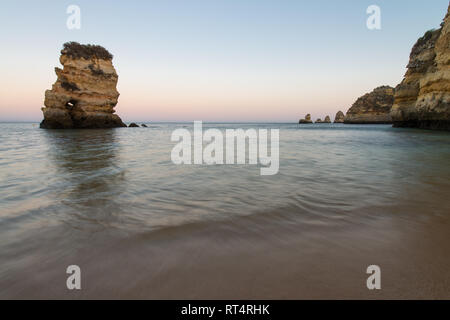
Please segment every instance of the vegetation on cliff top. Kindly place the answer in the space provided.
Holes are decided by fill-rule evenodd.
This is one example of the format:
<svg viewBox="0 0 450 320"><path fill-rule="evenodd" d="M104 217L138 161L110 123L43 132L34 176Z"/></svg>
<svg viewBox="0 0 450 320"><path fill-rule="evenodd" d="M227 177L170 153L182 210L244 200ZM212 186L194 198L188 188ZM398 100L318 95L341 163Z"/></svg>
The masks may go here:
<svg viewBox="0 0 450 320"><path fill-rule="evenodd" d="M101 46L97 45L90 45L92 44L83 45L76 42L69 42L64 43L62 51L61 49L61 54L64 54L76 59L82 58L86 59L97 58L107 60L112 60L113 56L108 50Z"/></svg>
<svg viewBox="0 0 450 320"><path fill-rule="evenodd" d="M431 29L425 32L425 34L417 40L413 47L411 51L410 58L415 55L416 55L421 51L423 50L422 46L427 45L434 44L433 37L435 41L438 37L440 33L442 28L438 29Z"/></svg>

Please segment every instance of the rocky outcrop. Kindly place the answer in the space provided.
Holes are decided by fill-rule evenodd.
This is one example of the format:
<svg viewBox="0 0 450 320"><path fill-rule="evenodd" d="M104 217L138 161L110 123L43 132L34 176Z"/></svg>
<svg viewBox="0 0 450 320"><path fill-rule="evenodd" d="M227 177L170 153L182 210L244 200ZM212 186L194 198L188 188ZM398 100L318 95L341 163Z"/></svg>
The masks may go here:
<svg viewBox="0 0 450 320"><path fill-rule="evenodd" d="M344 119L344 123L357 124L375 124L392 123L390 112L394 99L394 88L387 86L381 86L376 88L371 92L364 95L358 98L348 111Z"/></svg>
<svg viewBox="0 0 450 320"><path fill-rule="evenodd" d="M421 128L450 130L450 4L448 10L440 29L427 31L415 44L412 49L407 67L408 68L403 80L396 88L395 98L391 113L394 127L416 127Z"/></svg>
<svg viewBox="0 0 450 320"><path fill-rule="evenodd" d="M147 125L145 124L141 124L141 127L143 127L147 128Z"/></svg>
<svg viewBox="0 0 450 320"><path fill-rule="evenodd" d="M322 123L323 121L319 118L314 122L317 123Z"/></svg>
<svg viewBox="0 0 450 320"><path fill-rule="evenodd" d="M345 116L343 112L342 111L338 111L336 114L335 118L334 123L344 123L344 120Z"/></svg>
<svg viewBox="0 0 450 320"><path fill-rule="evenodd" d="M327 115L324 120L323 123L331 123L331 120L329 116Z"/></svg>
<svg viewBox="0 0 450 320"><path fill-rule="evenodd" d="M301 124L311 124L313 123L311 119L311 115L309 114L307 114L304 119L300 119L299 122Z"/></svg>
<svg viewBox="0 0 450 320"><path fill-rule="evenodd" d="M57 79L50 90L46 91L43 111L44 119L41 123L41 128L98 128L127 127L115 113L114 108L118 101L119 93L116 88L118 76L112 62L112 56L104 47L89 45L81 45L75 42L65 43L59 60L64 69L55 68Z"/></svg>
<svg viewBox="0 0 450 320"><path fill-rule="evenodd" d="M135 123L132 123L127 127L138 127L140 126Z"/></svg>

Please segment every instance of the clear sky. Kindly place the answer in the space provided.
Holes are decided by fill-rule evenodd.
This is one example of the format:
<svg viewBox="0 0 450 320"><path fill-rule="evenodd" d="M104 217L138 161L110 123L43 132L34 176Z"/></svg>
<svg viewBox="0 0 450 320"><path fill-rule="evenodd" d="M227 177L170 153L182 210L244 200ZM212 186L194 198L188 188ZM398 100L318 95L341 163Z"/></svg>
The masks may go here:
<svg viewBox="0 0 450 320"><path fill-rule="evenodd" d="M75 41L102 45L115 55L113 62L119 75L118 89L121 95L116 110L124 121L277 121L296 122L308 112L314 119L329 114L332 119L338 110L346 111L357 97L380 85L396 86L402 79L412 45L426 30L439 27L448 7L448 0L353 0L318 0L312 1L291 0L224 0L94 1L75 0L67 1L6 1L2 0L0 14L0 121L40 121L45 89L50 89L56 78L54 67L59 66L59 52L64 42ZM81 30L70 30L66 27L67 7L73 3L81 8ZM368 30L366 8L374 3L381 8L381 30Z"/></svg>

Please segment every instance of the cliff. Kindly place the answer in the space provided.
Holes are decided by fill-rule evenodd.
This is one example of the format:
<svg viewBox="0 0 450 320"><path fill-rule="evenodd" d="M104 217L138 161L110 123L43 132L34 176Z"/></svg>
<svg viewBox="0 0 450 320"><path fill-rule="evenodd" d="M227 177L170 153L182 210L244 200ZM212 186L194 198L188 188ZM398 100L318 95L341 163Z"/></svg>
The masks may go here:
<svg viewBox="0 0 450 320"><path fill-rule="evenodd" d="M44 119L41 123L41 128L101 128L122 127L126 126L118 116L114 114L114 108L118 101L119 93L116 88L118 76L112 62L112 56L107 50L100 46L86 45L71 42L65 44L60 57L60 62L64 69L55 68L57 79L50 90L46 91L43 111Z"/></svg>
<svg viewBox="0 0 450 320"><path fill-rule="evenodd" d="M396 88L394 103L391 112L394 127L414 127L432 129L439 129L450 130L450 4L448 10L440 29L427 31L415 44L412 49L404 78Z"/></svg>
<svg viewBox="0 0 450 320"><path fill-rule="evenodd" d="M373 124L392 123L390 112L394 99L394 88L387 86L381 86L376 88L371 92L364 95L358 98L348 111L344 119L344 123L361 124Z"/></svg>

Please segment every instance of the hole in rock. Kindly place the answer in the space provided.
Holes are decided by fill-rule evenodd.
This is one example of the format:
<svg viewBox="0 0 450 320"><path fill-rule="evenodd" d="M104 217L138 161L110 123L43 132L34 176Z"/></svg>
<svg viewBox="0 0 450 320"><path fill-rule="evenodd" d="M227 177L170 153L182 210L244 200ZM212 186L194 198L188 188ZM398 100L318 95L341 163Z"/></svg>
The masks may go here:
<svg viewBox="0 0 450 320"><path fill-rule="evenodd" d="M71 109L75 107L77 102L76 100L71 100L67 102L66 105L67 108Z"/></svg>

